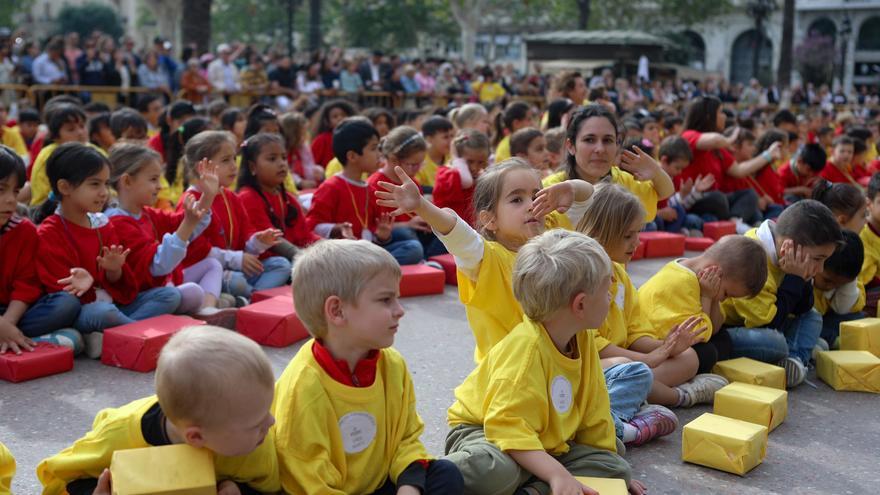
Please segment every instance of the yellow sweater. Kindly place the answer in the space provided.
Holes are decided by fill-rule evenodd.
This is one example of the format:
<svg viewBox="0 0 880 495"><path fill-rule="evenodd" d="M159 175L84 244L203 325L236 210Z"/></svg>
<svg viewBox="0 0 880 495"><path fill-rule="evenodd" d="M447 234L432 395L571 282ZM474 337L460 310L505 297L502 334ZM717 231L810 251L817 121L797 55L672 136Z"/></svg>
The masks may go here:
<svg viewBox="0 0 880 495"><path fill-rule="evenodd" d="M510 136L505 136L499 143L495 151L495 163L499 163L507 159L511 158L510 143Z"/></svg>
<svg viewBox="0 0 880 495"><path fill-rule="evenodd" d="M142 435L141 422L143 415L158 402L155 396L134 401L119 408L104 409L97 414L90 432L54 456L43 460L37 467L37 475L43 486L43 495L65 494L67 483L80 478L98 478L105 468L109 468L113 452L119 450L150 447ZM259 492L272 493L280 490L277 459L275 452L274 433L271 428L263 443L248 455L233 457L213 456L217 481L230 480L247 484Z"/></svg>
<svg viewBox="0 0 880 495"><path fill-rule="evenodd" d="M428 186L432 187L435 185L437 172L440 167L444 165L444 163L435 163L428 153L426 156L421 167L415 177L416 181L423 186Z"/></svg>
<svg viewBox="0 0 880 495"><path fill-rule="evenodd" d="M618 184L625 188L639 198L646 212L646 223L653 221L656 216L657 210L658 195L651 181L642 181L638 180L631 174L613 165L610 171L610 179L612 183ZM563 170L547 177L543 181L544 187L565 181L569 178L567 172Z"/></svg>
<svg viewBox="0 0 880 495"><path fill-rule="evenodd" d="M880 238L871 230L870 226L866 224L862 229L859 235L864 247L864 259L861 271L858 279L864 285L869 285L874 279L878 277L878 268L880 268Z"/></svg>
<svg viewBox="0 0 880 495"><path fill-rule="evenodd" d="M30 205L35 206L41 204L47 200L49 193L51 189L46 171L46 162L54 150L58 147L58 143L53 143L42 148L40 152L35 159L31 174L30 182L31 190L31 200ZM105 158L108 154L101 148L91 143L84 143L87 145L99 151Z"/></svg>
<svg viewBox="0 0 880 495"><path fill-rule="evenodd" d="M412 462L430 458L420 440L424 426L416 410L414 388L404 360L398 352L390 348L382 349L378 360L375 381L371 386L361 388L344 385L331 378L314 359L311 339L298 352L277 382L273 412L276 418L276 439L282 486L285 493L336 494L373 493L390 478L393 483Z"/></svg>
<svg viewBox="0 0 880 495"><path fill-rule="evenodd" d="M776 303L778 288L786 274L767 256L768 272L768 277L760 293L753 298L730 298L723 301L721 305L725 318L725 324L732 326L743 326L749 328L758 328L767 325L775 318L777 310ZM754 239L758 239L757 229L750 229L745 236Z"/></svg>
<svg viewBox="0 0 880 495"><path fill-rule="evenodd" d="M11 483L16 470L16 462L10 451L0 442L0 495L7 495L11 494Z"/></svg>
<svg viewBox="0 0 880 495"><path fill-rule="evenodd" d="M544 450L554 456L569 452L569 441L615 452L615 433L605 381L591 331L580 331L575 338L578 356L572 359L561 354L556 348L542 324L524 317L521 324L491 350L486 357L455 391L456 402L448 409L448 422L450 426L466 424L483 426L486 438L502 450Z"/></svg>
<svg viewBox="0 0 880 495"><path fill-rule="evenodd" d="M0 143L9 147L17 154L23 157L28 155L28 149L20 132L17 126L11 128L3 126L2 132L2 139L0 139Z"/></svg>
<svg viewBox="0 0 880 495"><path fill-rule="evenodd" d="M694 272L683 266L676 260L667 264L639 288L638 297L644 314L650 323L646 332L629 336L634 340L643 337L648 337L659 340L665 339L673 327L693 316L699 316L707 329L702 335L704 343L709 340L714 331L711 319L703 310L701 300L701 290L698 277Z"/></svg>
<svg viewBox="0 0 880 495"><path fill-rule="evenodd" d="M597 350L601 351L610 344L623 348L628 348L637 338L651 331L650 325L640 309L640 304L636 290L627 274L625 265L618 263L613 263L613 280L609 290L611 301L607 317L598 330L595 339Z"/></svg>

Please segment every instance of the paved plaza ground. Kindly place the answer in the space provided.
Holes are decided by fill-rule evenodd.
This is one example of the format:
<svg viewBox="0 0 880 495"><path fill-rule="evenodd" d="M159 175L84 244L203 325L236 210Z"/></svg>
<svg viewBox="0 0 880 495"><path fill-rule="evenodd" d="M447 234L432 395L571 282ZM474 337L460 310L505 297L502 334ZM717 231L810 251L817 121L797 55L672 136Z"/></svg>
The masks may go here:
<svg viewBox="0 0 880 495"><path fill-rule="evenodd" d="M765 462L743 478L681 462L681 431L626 453L636 476L648 486L651 494L873 494L880 490L880 398L876 395L833 391L811 373L807 383L790 393L788 419L771 434ZM0 438L18 459L18 471L12 487L15 494L36 494L40 491L34 470L39 460L62 449L86 432L99 409L117 406L152 393L153 376L104 366L97 361L78 358L73 372L19 384L0 383ZM446 410L453 401L453 390L472 369L473 339L455 288L448 286L444 295L402 300L407 313L401 323L396 345L407 361L415 383L419 411L425 423L423 441L431 453L441 455L446 434ZM633 262L630 269L635 284L640 285L668 259ZM301 344L283 349L266 348L278 377ZM711 408L700 407L677 411L683 424Z"/></svg>

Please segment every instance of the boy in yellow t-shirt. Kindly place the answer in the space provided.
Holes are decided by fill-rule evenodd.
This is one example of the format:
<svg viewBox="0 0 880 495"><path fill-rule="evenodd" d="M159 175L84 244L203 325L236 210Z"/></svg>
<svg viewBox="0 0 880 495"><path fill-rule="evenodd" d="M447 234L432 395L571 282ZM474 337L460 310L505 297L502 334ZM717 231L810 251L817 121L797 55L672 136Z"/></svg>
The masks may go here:
<svg viewBox="0 0 880 495"><path fill-rule="evenodd" d="M821 337L825 342L821 347L829 346L834 347L839 333L839 327L841 322L865 318L861 310L865 307L866 297L864 285L857 279L864 259L864 251L862 241L856 233L848 230L842 230L844 242L824 264L824 270L814 278L814 307L823 317Z"/></svg>
<svg viewBox="0 0 880 495"><path fill-rule="evenodd" d="M424 162L414 178L422 187L424 193L430 194L435 184L438 168L446 165L450 152L450 148L454 135L454 126L450 120L442 116L431 116L422 125L422 134L428 146Z"/></svg>
<svg viewBox="0 0 880 495"><path fill-rule="evenodd" d="M414 387L405 362L400 354L390 347L404 311L399 302L400 266L387 251L368 241L336 240L317 243L298 256L293 272L294 302L298 315L314 338L301 347L278 381L276 399L272 409L278 419L276 433L282 488L285 493L335 493L460 494L462 490L461 474L451 462L431 459L419 438L424 426L416 410Z"/></svg>
<svg viewBox="0 0 880 495"><path fill-rule="evenodd" d="M213 451L218 493L276 493L281 489L272 426L275 420L270 413L274 378L270 362L258 345L244 336L215 327L202 326L185 329L171 338L160 354L155 379L157 395L134 401L119 408L103 410L99 412L89 433L56 455L42 461L37 468L37 475L43 485L43 495L86 493L105 495L113 494L109 470L113 451L183 443ZM143 476L156 476L148 466L143 466Z"/></svg>
<svg viewBox="0 0 880 495"><path fill-rule="evenodd" d="M447 458L459 466L465 480L465 493L580 493L585 489L573 476L587 476L626 479L633 494L645 493L645 486L631 478L630 465L616 454L615 431L602 369L597 353L593 333L585 329L598 327L605 318L609 307L608 293L611 281L611 264L601 245L583 234L561 230L552 230L532 239L519 250L513 272L513 291L525 315L521 323L489 351L486 357L455 391L456 400L447 413L451 429L446 442Z"/></svg>

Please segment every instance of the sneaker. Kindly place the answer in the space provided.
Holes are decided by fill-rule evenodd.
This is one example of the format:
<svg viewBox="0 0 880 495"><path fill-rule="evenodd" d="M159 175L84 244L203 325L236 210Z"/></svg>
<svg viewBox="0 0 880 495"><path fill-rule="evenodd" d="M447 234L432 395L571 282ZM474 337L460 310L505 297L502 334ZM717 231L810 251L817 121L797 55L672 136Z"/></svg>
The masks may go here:
<svg viewBox="0 0 880 495"><path fill-rule="evenodd" d="M236 325L236 320L238 308L227 308L221 309L210 307L203 308L192 316L203 321L208 325L216 326L227 329L234 330Z"/></svg>
<svg viewBox="0 0 880 495"><path fill-rule="evenodd" d="M235 303L233 307L235 308L239 308L247 306L250 304L250 299L247 298L243 296L235 296Z"/></svg>
<svg viewBox="0 0 880 495"><path fill-rule="evenodd" d="M235 297L230 294L226 293L221 293L218 299L218 309L231 308L235 308Z"/></svg>
<svg viewBox="0 0 880 495"><path fill-rule="evenodd" d="M85 354L91 359L99 359L102 353L103 333L98 331L89 333L83 335L85 343Z"/></svg>
<svg viewBox="0 0 880 495"><path fill-rule="evenodd" d="M438 262L434 261L426 261L425 264L426 265L439 270L443 271L443 267Z"/></svg>
<svg viewBox="0 0 880 495"><path fill-rule="evenodd" d="M660 405L648 405L642 407L629 422L638 432L636 437L633 441L628 443L628 445L637 446L644 444L653 439L667 435L673 432L678 428L679 424L677 417L672 411L665 407Z"/></svg>
<svg viewBox="0 0 880 495"><path fill-rule="evenodd" d="M787 388L792 388L797 386L804 382L807 373L806 368L799 358L788 356L778 363L778 366L783 367L785 370Z"/></svg>
<svg viewBox="0 0 880 495"><path fill-rule="evenodd" d="M812 357L813 361L817 361L818 353L824 351L830 350L827 342L824 338L819 337L815 346L812 351Z"/></svg>
<svg viewBox="0 0 880 495"><path fill-rule="evenodd" d="M35 342L44 342L72 349L75 356L83 352L85 345L82 334L73 328L65 328L31 339Z"/></svg>
<svg viewBox="0 0 880 495"><path fill-rule="evenodd" d="M676 387L685 393L685 399L680 407L692 407L698 404L711 404L714 400L714 396L715 392L729 384L728 380L722 376L710 373L705 373L697 375L689 381Z"/></svg>

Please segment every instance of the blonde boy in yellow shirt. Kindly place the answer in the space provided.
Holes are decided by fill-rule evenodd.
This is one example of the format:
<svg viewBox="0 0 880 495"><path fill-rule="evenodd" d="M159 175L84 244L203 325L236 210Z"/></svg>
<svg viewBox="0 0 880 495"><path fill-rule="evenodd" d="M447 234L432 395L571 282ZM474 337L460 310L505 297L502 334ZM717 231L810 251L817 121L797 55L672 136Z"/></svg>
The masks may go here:
<svg viewBox="0 0 880 495"><path fill-rule="evenodd" d="M276 493L281 489L272 426L275 420L270 413L274 376L270 362L259 346L244 336L217 327L201 326L183 330L170 339L160 354L155 378L157 395L134 401L117 409L106 409L99 412L89 433L56 455L42 461L37 468L37 475L43 485L43 495L80 494L108 495L113 492L109 469L113 451L183 443L213 451L218 495L246 493ZM144 477L160 475L143 466Z"/></svg>
<svg viewBox="0 0 880 495"><path fill-rule="evenodd" d="M282 488L285 493L344 494L396 493L400 495L435 494L460 494L462 489L461 473L448 461L431 459L420 439L424 426L416 410L414 387L403 357L391 347L403 310L399 302L400 266L386 250L368 241L335 240L315 244L298 256L293 272L294 302L298 315L314 338L302 346L277 382L277 396L272 410L277 415L276 436Z"/></svg>
<svg viewBox="0 0 880 495"><path fill-rule="evenodd" d="M596 493L575 480L575 475L625 479L634 494L645 493L645 486L632 479L629 464L616 454L615 431L602 369L595 345L593 332L584 329L598 327L604 320L610 304L608 293L611 281L611 263L600 244L583 234L561 230L552 230L532 239L519 250L513 272L513 291L525 315L521 323L489 351L486 357L455 391L456 401L447 412L450 429L446 444L447 458L459 466L465 480L465 494L553 493L558 494Z"/></svg>

